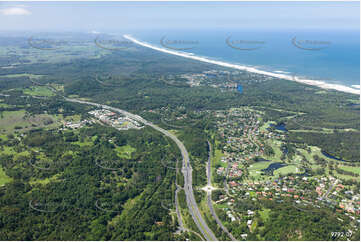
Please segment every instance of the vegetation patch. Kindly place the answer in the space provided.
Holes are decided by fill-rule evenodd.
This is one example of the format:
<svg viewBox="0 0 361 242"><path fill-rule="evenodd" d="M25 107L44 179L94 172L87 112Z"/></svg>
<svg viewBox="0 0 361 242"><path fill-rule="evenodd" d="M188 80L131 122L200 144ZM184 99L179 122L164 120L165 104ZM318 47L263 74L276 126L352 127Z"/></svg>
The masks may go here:
<svg viewBox="0 0 361 242"><path fill-rule="evenodd" d="M1 166L0 168L0 187L6 184L7 183L11 182L13 180L12 178L7 176L5 173L5 172L2 168Z"/></svg>
<svg viewBox="0 0 361 242"><path fill-rule="evenodd" d="M47 87L43 86L30 86L32 87L23 90L23 93L28 95L35 96L41 96L48 97L56 95L50 90Z"/></svg>

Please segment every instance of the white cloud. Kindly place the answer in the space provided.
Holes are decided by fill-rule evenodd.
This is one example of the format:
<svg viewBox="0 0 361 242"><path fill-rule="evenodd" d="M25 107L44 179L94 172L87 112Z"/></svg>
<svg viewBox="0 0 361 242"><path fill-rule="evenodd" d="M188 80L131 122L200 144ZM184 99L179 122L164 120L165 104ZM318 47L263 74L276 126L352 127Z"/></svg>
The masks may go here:
<svg viewBox="0 0 361 242"><path fill-rule="evenodd" d="M0 13L4 15L27 15L31 14L31 12L23 8L17 7L12 7L8 8L0 9Z"/></svg>

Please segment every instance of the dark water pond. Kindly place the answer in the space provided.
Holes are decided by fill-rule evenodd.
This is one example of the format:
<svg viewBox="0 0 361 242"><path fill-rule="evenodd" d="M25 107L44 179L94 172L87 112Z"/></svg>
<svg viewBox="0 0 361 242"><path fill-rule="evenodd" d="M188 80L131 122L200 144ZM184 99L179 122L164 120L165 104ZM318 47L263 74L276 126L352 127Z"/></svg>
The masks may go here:
<svg viewBox="0 0 361 242"><path fill-rule="evenodd" d="M258 162L269 161L269 160L259 157L256 157L255 160L255 162Z"/></svg>
<svg viewBox="0 0 361 242"><path fill-rule="evenodd" d="M286 126L284 123L280 123L276 125L272 124L270 124L270 126L275 128L275 129L280 131L287 132L288 130L287 131Z"/></svg>
<svg viewBox="0 0 361 242"><path fill-rule="evenodd" d="M267 173L269 172L273 172L273 171L283 167L286 166L287 166L287 164L278 162L277 162L270 164L267 168L260 170Z"/></svg>
<svg viewBox="0 0 361 242"><path fill-rule="evenodd" d="M328 152L322 151L321 152L322 154L328 158L340 161L347 161L342 159L341 159L327 153Z"/></svg>

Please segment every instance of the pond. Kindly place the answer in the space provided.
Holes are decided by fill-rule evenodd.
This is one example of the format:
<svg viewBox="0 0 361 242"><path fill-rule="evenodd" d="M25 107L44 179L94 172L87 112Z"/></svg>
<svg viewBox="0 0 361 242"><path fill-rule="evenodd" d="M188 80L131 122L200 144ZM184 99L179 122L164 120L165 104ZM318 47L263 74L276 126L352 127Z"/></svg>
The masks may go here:
<svg viewBox="0 0 361 242"><path fill-rule="evenodd" d="M237 87L237 91L242 94L243 90L243 87L242 86L238 84Z"/></svg>
<svg viewBox="0 0 361 242"><path fill-rule="evenodd" d="M270 161L261 157L257 157L253 160L256 162L259 162Z"/></svg>
<svg viewBox="0 0 361 242"><path fill-rule="evenodd" d="M272 124L270 124L270 126L275 128L275 129L283 132L287 132L288 130L287 131L286 126L284 123L280 123L276 125Z"/></svg>
<svg viewBox="0 0 361 242"><path fill-rule="evenodd" d="M286 166L287 166L287 164L278 162L277 162L270 164L267 168L260 170L267 173L271 172L272 174L273 172L273 171L283 167Z"/></svg>
<svg viewBox="0 0 361 242"><path fill-rule="evenodd" d="M324 152L326 151L321 151L322 154L328 158L333 159L339 161L347 161L345 160L341 159L329 154L330 153Z"/></svg>

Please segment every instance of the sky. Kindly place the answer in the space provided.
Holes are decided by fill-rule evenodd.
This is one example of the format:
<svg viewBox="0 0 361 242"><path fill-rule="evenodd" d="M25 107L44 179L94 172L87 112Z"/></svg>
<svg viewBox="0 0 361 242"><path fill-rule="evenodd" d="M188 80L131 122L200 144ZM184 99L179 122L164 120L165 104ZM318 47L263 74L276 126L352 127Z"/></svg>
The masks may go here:
<svg viewBox="0 0 361 242"><path fill-rule="evenodd" d="M315 30L319 29L352 30L359 31L360 25L360 2L210 2L206 3L202 2L0 2L0 31L40 31L59 32L63 31L100 32L135 30L170 29L257 29L266 30L289 29L298 29Z"/></svg>

